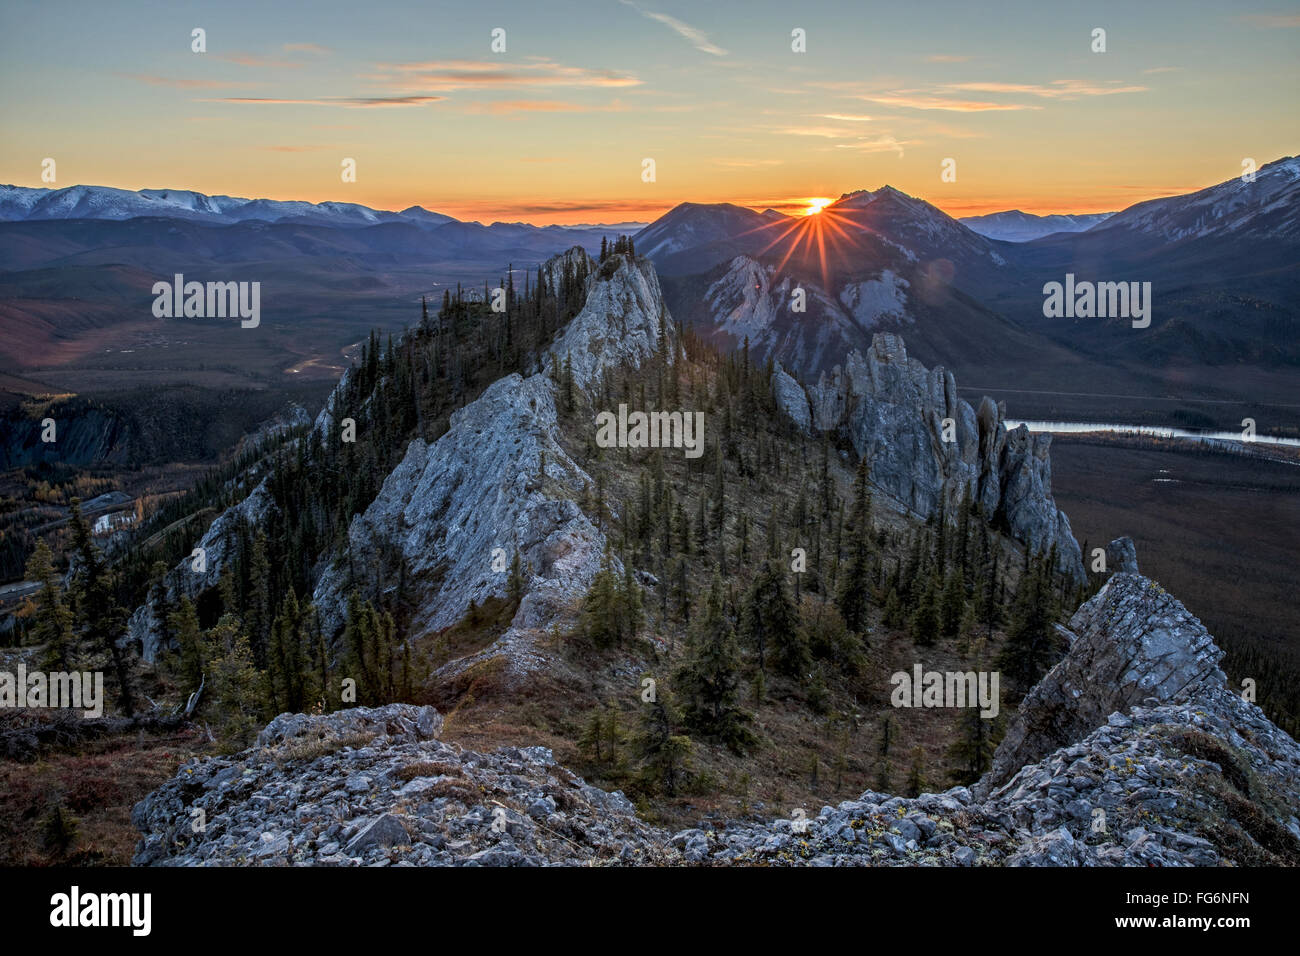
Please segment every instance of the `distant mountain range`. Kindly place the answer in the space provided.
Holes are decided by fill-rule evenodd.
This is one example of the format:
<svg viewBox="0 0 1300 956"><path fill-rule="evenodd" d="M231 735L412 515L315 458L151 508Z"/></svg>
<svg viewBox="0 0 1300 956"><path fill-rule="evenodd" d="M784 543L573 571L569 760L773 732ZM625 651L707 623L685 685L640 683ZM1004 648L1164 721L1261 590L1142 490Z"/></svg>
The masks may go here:
<svg viewBox="0 0 1300 956"><path fill-rule="evenodd" d="M1023 212L1019 210L1010 210L980 216L964 217L957 220L968 228L988 238L1014 242L1024 242L1059 233L1082 232L1103 222L1115 213L1068 215L1061 214L1041 216Z"/></svg>
<svg viewBox="0 0 1300 956"><path fill-rule="evenodd" d="M919 361L948 368L983 388L1160 396L1204 390L1206 397L1282 401L1290 381L1279 373L1270 392L1260 369L1288 369L1300 363L1300 160L1290 157L1262 166L1251 183L1236 178L1194 193L1144 202L1108 216L1036 217L1013 211L961 221L890 186L847 193L816 215L795 217L728 204L683 203L634 233L635 248L654 262L672 316L716 344L738 348L747 338L757 361L771 359L811 380L834 367L851 348L867 349L875 332L902 332ZM446 288L501 280L510 265L524 271L567 248L598 249L601 237L631 232L639 223L569 227L466 222L416 206L394 213L348 203L312 203L210 196L187 190L123 190L85 185L52 190L4 186L0 188L0 370L71 368L84 360L115 369L152 360L164 343L141 352L134 343L156 336L188 338L191 350L205 350L214 328L194 323L160 327L149 310L151 284L178 272L201 279L249 279L263 282L264 331L254 342L268 357L265 369L330 369L342 349L373 326L397 330L415 320L423 296L434 306ZM1152 325L1139 333L1125 318L1045 318L1042 288L1069 274L1083 281L1152 283ZM222 367L244 368L248 360L229 358ZM311 321L310 341L297 331Z"/></svg>
<svg viewBox="0 0 1300 956"><path fill-rule="evenodd" d="M362 227L388 223L409 223L429 228L458 222L457 218L415 205L398 212L379 210L355 203L290 201L239 198L222 195L212 196L189 190L160 189L126 190L110 187L79 185L55 189L0 185L0 222L82 219L121 221L141 217L160 217L214 224L231 224L254 220L271 223L313 224L340 227ZM645 223L625 222L620 223L538 227L523 223L492 223L497 226L558 231L606 231L633 232L644 227Z"/></svg>
<svg viewBox="0 0 1300 956"><path fill-rule="evenodd" d="M680 204L634 237L637 249L650 256L663 276L669 307L708 338L737 345L747 338L760 359L772 358L808 376L829 370L850 347L865 348L877 331L902 331L921 361L957 368L1041 371L1062 357L1061 348L1083 361L1070 375L1099 381L1096 361L1132 362L1134 379L1147 375L1158 393L1172 363L1208 366L1246 361L1271 366L1300 364L1300 161L1292 156L1261 167L1252 183L1237 178L1191 194L1144 202L1112 215L1093 217L1033 217L1016 211L960 222L931 205L891 187L848 193L815 216L791 218L725 205ZM1049 319L1043 316L1043 286L1071 274L1088 281L1152 282L1153 325L1139 336L1126 318ZM1002 238L1036 230L1049 234L1012 242Z"/></svg>
<svg viewBox="0 0 1300 956"><path fill-rule="evenodd" d="M211 196L188 190L155 189L136 191L81 185L54 190L0 185L0 371L64 364L69 356L110 355L147 355L137 347L143 321L156 332L188 338L213 331L192 324L159 329L149 310L152 283L179 272L201 280L260 280L267 294L268 319L292 339L268 353L273 365L296 367L305 354L327 364L337 362L338 348L376 326L394 331L418 319L422 295L437 304L445 288L501 280L511 264L528 270L560 250L579 245L594 253L603 238L636 232L643 223L571 226L465 222L415 205L396 213L350 203L317 203ZM310 320L319 351L291 329L301 320ZM100 329L122 327L102 342Z"/></svg>

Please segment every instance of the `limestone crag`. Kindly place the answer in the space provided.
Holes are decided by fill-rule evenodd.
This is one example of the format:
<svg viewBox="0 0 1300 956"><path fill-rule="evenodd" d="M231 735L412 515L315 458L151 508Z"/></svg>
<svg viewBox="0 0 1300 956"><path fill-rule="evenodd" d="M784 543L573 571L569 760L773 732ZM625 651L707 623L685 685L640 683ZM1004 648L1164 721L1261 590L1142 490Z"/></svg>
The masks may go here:
<svg viewBox="0 0 1300 956"><path fill-rule="evenodd" d="M490 595L504 596L508 566L516 550L529 571L525 594L511 629L546 628L560 607L584 593L599 568L606 540L575 503L591 479L556 441L557 427L553 382L543 373L525 379L514 373L493 384L475 401L453 414L448 431L437 442L412 441L403 460L387 478L373 503L350 525L348 554L323 571L313 594L326 633L335 634L344 622L347 596L354 582L381 589L386 586L381 555L395 550L404 558L417 613L410 626L414 634L449 627L465 614L471 601L481 603ZM510 664L525 673L538 663L519 633L501 639L511 645Z"/></svg>
<svg viewBox="0 0 1300 956"><path fill-rule="evenodd" d="M195 571L195 558L189 555L165 574L162 583L169 604L174 606L186 597L194 600L205 591L217 586L222 571L233 558L236 545L234 541L235 532L241 521L253 527L265 519L273 504L264 479L239 503L226 510L213 521L195 547L203 550L203 570ZM149 663L156 662L161 646L161 627L150 602L135 609L128 620L126 631L119 643L132 647Z"/></svg>
<svg viewBox="0 0 1300 956"><path fill-rule="evenodd" d="M869 462L876 487L924 519L944 509L953 516L967 492L992 520L1003 523L1013 537L1037 551L1057 550L1057 569L1081 582L1085 578L1082 557L1066 516L1056 507L1050 491L1050 436L1031 434L1023 426L1007 431L1003 408L985 397L977 412L958 396L953 375L941 368L929 370L907 355L903 339L894 333L876 333L866 356L855 350L828 375L824 372L816 385L803 389L787 375L777 381L776 396L781 408L802 428L811 408L811 425L819 432L843 433Z"/></svg>
<svg viewBox="0 0 1300 956"><path fill-rule="evenodd" d="M1139 570L1135 544L1132 539L1126 536L1122 536L1111 541L1106 547L1107 570L1114 572L1124 572L1138 574Z"/></svg>
<svg viewBox="0 0 1300 956"><path fill-rule="evenodd" d="M352 520L348 549L321 574L313 595L327 633L336 634L344 623L346 596L358 580L373 590L385 587L383 554L396 552L405 560L417 612L412 624L413 634L449 627L465 614L471 602L505 594L507 572L493 569L493 553L510 560L516 550L529 571L521 604L507 632L488 648L443 666L436 677L448 678L479 662L498 657L505 663L507 679L519 679L546 663L534 643L560 614L585 594L602 561L606 538L576 504L595 483L559 444L554 364L568 357L576 386L594 391L608 370L623 364L638 367L667 339L670 321L651 265L613 254L588 281L586 303L549 352L545 370L526 378L514 373L493 384L476 400L452 415L447 433L431 444L415 439L366 511ZM543 269L545 276L556 273L554 259Z"/></svg>
<svg viewBox="0 0 1300 956"><path fill-rule="evenodd" d="M1002 784L1022 766L1102 725L1110 713L1124 713L1130 707L1151 699L1159 703L1211 698L1224 693L1225 676L1218 667L1222 654L1201 622L1158 584L1133 573L1116 573L1094 597L1079 608L1068 623L1070 652L1051 669L1025 698L995 754L992 770L980 784L985 790Z"/></svg>
<svg viewBox="0 0 1300 956"><path fill-rule="evenodd" d="M623 254L611 254L588 281L587 298L583 308L566 327L548 353L547 368L568 359L571 364L575 384L592 395L606 371L624 364L635 369L656 352L669 333L671 322L654 267L646 259L635 259Z"/></svg>
<svg viewBox="0 0 1300 956"><path fill-rule="evenodd" d="M785 865L1128 865L1300 865L1300 745L1268 720L1259 708L1228 689L1218 665L1222 654L1198 620L1154 582L1135 574L1118 573L1071 618L1069 652L1024 699L987 775L975 786L909 798L867 792L856 800L761 824L742 822L678 833L672 840L689 862Z"/></svg>

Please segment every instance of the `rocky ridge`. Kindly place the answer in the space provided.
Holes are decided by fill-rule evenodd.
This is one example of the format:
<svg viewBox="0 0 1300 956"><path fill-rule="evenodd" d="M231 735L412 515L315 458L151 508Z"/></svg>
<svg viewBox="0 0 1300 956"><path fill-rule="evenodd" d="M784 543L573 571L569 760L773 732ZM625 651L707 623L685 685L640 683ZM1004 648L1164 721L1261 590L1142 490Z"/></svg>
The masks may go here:
<svg viewBox="0 0 1300 956"><path fill-rule="evenodd" d="M593 391L607 370L625 362L636 368L657 349L669 322L652 266L613 254L588 281L586 303L548 353L542 371L527 377L512 374L491 385L478 399L452 415L448 431L434 443L414 440L367 510L354 519L349 529L349 560L341 556L320 577L313 596L327 634L342 627L350 578L360 569L379 569L381 552L394 548L405 558L419 614L412 623L413 633L449 627L463 617L471 602L505 594L506 567L516 550L528 571L524 596L506 634L484 650L446 665L438 677L454 676L479 662L501 657L507 680L519 679L545 664L534 645L562 610L586 592L605 555L605 536L576 504L593 480L558 442L555 364L568 358L576 386Z"/></svg>
<svg viewBox="0 0 1300 956"><path fill-rule="evenodd" d="M1013 537L1037 552L1057 548L1057 569L1080 582L1085 576L1080 549L1064 513L1057 509L1051 494L1050 435L1032 434L1023 426L1007 430L1004 406L985 397L977 411L958 396L953 374L941 368L928 369L908 355L901 336L877 332L867 353L850 352L844 365L806 389L782 369L777 376L774 390L780 405L799 427L822 432L844 432L859 455L869 459L875 485L922 519L944 510L954 515L967 492L994 522L1003 522ZM946 421L952 441L944 441Z"/></svg>

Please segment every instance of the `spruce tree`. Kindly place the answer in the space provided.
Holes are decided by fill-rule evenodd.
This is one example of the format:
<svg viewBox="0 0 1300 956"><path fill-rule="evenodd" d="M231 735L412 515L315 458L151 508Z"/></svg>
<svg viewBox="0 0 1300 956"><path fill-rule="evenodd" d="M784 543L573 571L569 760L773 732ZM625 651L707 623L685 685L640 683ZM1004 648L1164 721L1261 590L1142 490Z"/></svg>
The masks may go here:
<svg viewBox="0 0 1300 956"><path fill-rule="evenodd" d="M934 643L939 627L939 623L937 588L932 574L913 612L909 625L911 639L917 645L928 646Z"/></svg>
<svg viewBox="0 0 1300 956"><path fill-rule="evenodd" d="M798 614L787 590L782 564L777 559L763 562L747 593L741 615L740 631L742 639L755 649L760 670L766 672L768 652L772 652L775 669L786 676L802 678L807 672L810 661L808 647L799 626Z"/></svg>
<svg viewBox="0 0 1300 956"><path fill-rule="evenodd" d="M740 657L733 628L723 612L721 580L715 575L708 597L705 611L691 627L686 661L676 674L676 685L683 700L683 720L688 727L720 741L737 754L741 754L757 741L748 725L753 718L739 707Z"/></svg>
<svg viewBox="0 0 1300 956"><path fill-rule="evenodd" d="M1052 661L1052 626L1054 602L1047 571L1042 561L1032 561L1022 577L1005 643L997 661L998 668L1010 677L1019 691L1025 693L1045 674Z"/></svg>
<svg viewBox="0 0 1300 956"><path fill-rule="evenodd" d="M621 625L618 617L622 604L618 581L611 567L611 559L608 549L602 559L601 568L594 577L584 601L580 616L580 629L584 636L599 648L610 647L617 642L621 633Z"/></svg>
<svg viewBox="0 0 1300 956"><path fill-rule="evenodd" d="M36 609L32 631L33 643L44 646L42 665L46 671L65 671L71 667L74 654L73 614L65 604L58 585L53 563L53 554L45 540L38 539L37 545L26 566L25 575L27 580L41 583L41 589L37 596Z"/></svg>
<svg viewBox="0 0 1300 956"><path fill-rule="evenodd" d="M645 705L640 713L638 729L632 740L632 747L641 764L639 772L644 786L651 791L662 789L668 796L674 796L684 776L690 772L689 759L692 749L690 737L673 733L677 719L676 708L667 693L658 693L655 700Z"/></svg>
<svg viewBox="0 0 1300 956"><path fill-rule="evenodd" d="M124 716L132 716L134 712L134 698L130 682L126 653L117 643L125 620L125 613L115 600L111 575L92 539L90 528L81 513L79 498L73 498L71 505L70 525L73 545L79 562L72 584L76 595L75 604L87 643L95 650L106 654L112 664L117 685L118 702Z"/></svg>
<svg viewBox="0 0 1300 956"><path fill-rule="evenodd" d="M947 576L940 602L940 632L946 636L955 636L959 631L965 609L965 598L964 587L960 571L952 569Z"/></svg>

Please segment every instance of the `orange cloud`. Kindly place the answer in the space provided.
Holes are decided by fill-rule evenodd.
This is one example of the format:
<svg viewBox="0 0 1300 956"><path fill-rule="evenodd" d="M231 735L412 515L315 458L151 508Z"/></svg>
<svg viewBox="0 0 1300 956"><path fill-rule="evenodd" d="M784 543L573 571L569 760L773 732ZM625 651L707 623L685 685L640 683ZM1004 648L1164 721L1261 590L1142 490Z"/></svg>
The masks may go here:
<svg viewBox="0 0 1300 956"><path fill-rule="evenodd" d="M634 76L609 70L565 66L545 58L534 58L529 61L504 66L496 61L454 60L378 65L379 74L364 78L383 85L406 87L415 86L446 91L465 89L485 89L507 87L574 87L619 88L641 85L642 81Z"/></svg>
<svg viewBox="0 0 1300 956"><path fill-rule="evenodd" d="M216 102L246 105L304 105L349 108L362 108L416 106L445 100L446 97L430 95L409 95L385 97L342 97L293 99L285 98L233 97L205 100L203 102Z"/></svg>
<svg viewBox="0 0 1300 956"><path fill-rule="evenodd" d="M1083 96L1098 96L1147 91L1149 87L1137 86L1099 85L1075 80L1056 80L1047 85L994 82L975 82L951 84L945 84L943 88L966 92L1001 93L1022 93L1047 98L1057 98L1070 99Z"/></svg>
<svg viewBox="0 0 1300 956"><path fill-rule="evenodd" d="M523 112L540 112L544 113L563 112L617 112L625 110L625 106L617 101L607 105L586 105L563 101L545 100L503 100L483 103L473 103L466 108L467 113L480 113L496 115Z"/></svg>
<svg viewBox="0 0 1300 956"><path fill-rule="evenodd" d="M923 110L935 110L957 112L1014 111L1042 109L1041 107L1015 103L999 103L983 101L955 99L940 95L922 95L899 92L890 94L860 95L856 98L886 106Z"/></svg>

